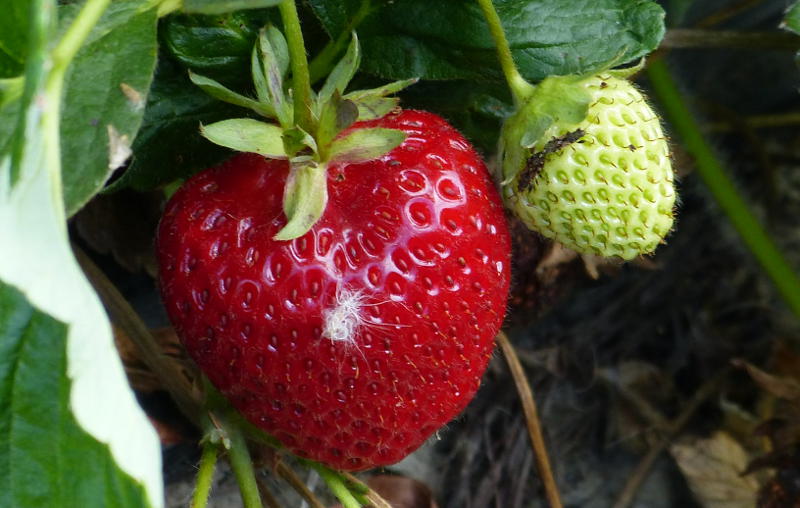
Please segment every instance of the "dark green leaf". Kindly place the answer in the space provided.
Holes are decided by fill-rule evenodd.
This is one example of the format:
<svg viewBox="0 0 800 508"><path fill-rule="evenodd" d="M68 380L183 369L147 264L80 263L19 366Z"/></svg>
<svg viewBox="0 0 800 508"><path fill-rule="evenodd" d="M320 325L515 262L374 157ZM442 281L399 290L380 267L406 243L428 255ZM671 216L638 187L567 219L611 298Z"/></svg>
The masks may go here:
<svg viewBox="0 0 800 508"><path fill-rule="evenodd" d="M169 53L185 67L220 82L241 92L250 93L252 88L250 72L251 53L254 47L260 29L270 21L275 8L264 11L247 11L215 16L201 15L177 15L168 17L162 27L162 38Z"/></svg>
<svg viewBox="0 0 800 508"><path fill-rule="evenodd" d="M194 13L213 14L217 14L236 11L246 9L254 9L277 6L282 0L184 0L183 9L187 12Z"/></svg>
<svg viewBox="0 0 800 508"><path fill-rule="evenodd" d="M219 102L191 83L183 70L166 59L161 59L148 99L145 116L140 131L133 145L133 159L130 166L120 179L112 184L110 189L129 187L139 190L150 190L180 178L186 178L200 170L212 166L230 155L230 151L213 144L201 136L199 130L200 125L242 115L242 109Z"/></svg>
<svg viewBox="0 0 800 508"><path fill-rule="evenodd" d="M142 1L117 2L114 9L105 14L93 32L90 43L82 48L69 70L65 83L65 104L61 124L62 146L62 165L65 205L69 216L75 212L102 188L135 137L142 119L156 61L156 10L141 11Z"/></svg>
<svg viewBox="0 0 800 508"><path fill-rule="evenodd" d="M610 63L622 63L641 57L656 48L664 33L664 12L656 3L646 0L577 0L570 2L559 0L494 0L522 75L533 82L554 74L587 73L603 69ZM407 0L400 2L379 2L371 0L370 12L357 28L363 51L362 70L386 78L398 79L416 77L427 79L501 79L493 42L476 2L460 0ZM336 38L362 5L359 0L310 0L310 4L328 31Z"/></svg>
<svg viewBox="0 0 800 508"><path fill-rule="evenodd" d="M2 6L3 11L0 17L0 78L13 77L22 73L27 53L27 48L29 9L31 2L27 0L5 0Z"/></svg>
<svg viewBox="0 0 800 508"><path fill-rule="evenodd" d="M0 437L0 506L18 507L50 506L99 508L148 506L143 487L116 465L107 445L100 442L84 431L72 415L70 407L70 380L67 376L67 325L32 307L22 293L0 281Z"/></svg>

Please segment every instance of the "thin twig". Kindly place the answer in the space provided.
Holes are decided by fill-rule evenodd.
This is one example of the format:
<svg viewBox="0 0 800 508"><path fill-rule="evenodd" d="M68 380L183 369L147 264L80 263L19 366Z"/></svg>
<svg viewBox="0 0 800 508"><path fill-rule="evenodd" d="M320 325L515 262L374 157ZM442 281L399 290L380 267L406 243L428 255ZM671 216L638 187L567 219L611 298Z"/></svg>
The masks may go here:
<svg viewBox="0 0 800 508"><path fill-rule="evenodd" d="M800 36L789 32L776 30L762 31L718 30L696 29L670 29L666 33L659 47L663 49L687 49L696 48L701 49L716 48L735 49L786 50L795 51L800 49Z"/></svg>
<svg viewBox="0 0 800 508"><path fill-rule="evenodd" d="M277 499L260 476L256 475L256 480L258 489L263 501L268 508L281 508L281 506Z"/></svg>
<svg viewBox="0 0 800 508"><path fill-rule="evenodd" d="M685 406L679 415L670 422L666 434L657 444L652 447L639 463L614 503L613 508L627 508L631 504L643 482L647 479L653 466L660 455L689 421L700 406L711 396L718 391L719 386L728 375L730 368L726 367L699 388Z"/></svg>
<svg viewBox="0 0 800 508"><path fill-rule="evenodd" d="M112 321L123 330L137 347L144 362L157 377L164 388L171 396L185 416L201 427L203 411L201 402L192 397L193 390L189 381L181 371L164 353L156 340L136 312L108 278L79 247L73 244L73 251L85 274L98 294L109 314Z"/></svg>
<svg viewBox="0 0 800 508"><path fill-rule="evenodd" d="M496 339L503 350L506 361L515 383L521 401L529 435L531 439L539 473L547 498L551 508L562 508L558 487L555 481L543 436L536 406L532 391L519 359L513 346L504 332L500 330Z"/></svg>
<svg viewBox="0 0 800 508"><path fill-rule="evenodd" d="M276 471L279 476L289 483L292 488L302 497L306 500L311 508L326 508L324 504L320 501L300 478L296 474L294 470L282 463L276 465Z"/></svg>
<svg viewBox="0 0 800 508"><path fill-rule="evenodd" d="M361 487L367 491L365 495L374 508L392 508L391 504L370 487L348 472L342 472L341 474L350 482Z"/></svg>

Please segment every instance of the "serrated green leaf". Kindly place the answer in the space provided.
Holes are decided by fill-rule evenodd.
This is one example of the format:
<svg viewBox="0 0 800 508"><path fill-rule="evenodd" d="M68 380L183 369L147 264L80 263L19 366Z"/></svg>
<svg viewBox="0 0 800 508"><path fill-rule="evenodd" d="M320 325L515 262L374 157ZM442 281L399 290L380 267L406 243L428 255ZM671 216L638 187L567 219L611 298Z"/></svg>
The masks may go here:
<svg viewBox="0 0 800 508"><path fill-rule="evenodd" d="M64 194L64 199L68 215L72 215L104 186L119 160L120 150L130 146L140 125L155 66L157 45L156 36L157 15L154 9L141 12L146 1L119 1L101 19L90 36L89 43L79 51L66 77L64 107L61 124Z"/></svg>
<svg viewBox="0 0 800 508"><path fill-rule="evenodd" d="M641 57L655 49L664 34L664 13L657 3L647 0L579 0L568 2L561 0L495 0L495 5L502 20L516 61L525 79L538 81L550 75L582 74L597 71L616 58L622 63ZM361 70L384 78L397 79L416 77L424 79L469 79L481 81L502 79L490 33L476 2L460 0L406 0L402 2L379 2L371 0L367 17L357 26L363 53ZM308 0L331 37L338 37L361 7L361 0Z"/></svg>
<svg viewBox="0 0 800 508"><path fill-rule="evenodd" d="M334 141L331 146L329 160L331 164L338 163L359 163L375 159L387 153L401 144L406 139L406 134L402 131L394 129L378 128L363 128L353 130Z"/></svg>
<svg viewBox="0 0 800 508"><path fill-rule="evenodd" d="M257 153L270 158L287 158L283 147L282 130L279 126L252 119L244 119L225 120L201 127L201 134L214 143L239 151Z"/></svg>
<svg viewBox="0 0 800 508"><path fill-rule="evenodd" d="M53 32L47 18L55 13L55 1L38 0L30 3L32 27L26 64L26 90L18 104L20 119L14 140L0 155L0 245L14 247L0 249L1 308L18 317L1 320L0 344L16 357L2 354L0 394L0 414L5 420L0 426L0 463L9 474L3 474L0 495L12 500L2 506L159 506L163 504L159 441L128 386L103 308L72 255L62 197L59 128L60 81L46 58ZM48 316L38 316L27 324L13 310L26 302Z"/></svg>
<svg viewBox="0 0 800 508"><path fill-rule="evenodd" d="M246 9L254 9L277 6L281 0L184 0L183 5L183 11L190 13L213 14L218 14L236 11Z"/></svg>
<svg viewBox="0 0 800 508"><path fill-rule="evenodd" d="M285 186L283 205L285 214L287 218L287 224L274 236L274 240L286 241L298 238L308 232L324 213L328 201L326 167L318 165L312 161L301 164L293 164Z"/></svg>
<svg viewBox="0 0 800 508"><path fill-rule="evenodd" d="M357 36L354 31L350 44L344 56L336 65L327 78L318 95L318 104L323 104L328 101L336 91L343 95L347 86L355 74L360 64L361 58L360 48Z"/></svg>
<svg viewBox="0 0 800 508"><path fill-rule="evenodd" d="M210 78L196 74L190 71L189 76L190 81L210 96L227 103L250 109L257 113L267 117L274 117L275 113L270 105L244 96L233 91L224 86L220 83Z"/></svg>
<svg viewBox="0 0 800 508"><path fill-rule="evenodd" d="M37 506L73 506L105 508L148 506L143 486L117 467L108 447L84 431L72 415L70 408L71 381L68 376L67 346L68 328L66 324L34 308L22 293L0 281L0 437L0 506L32 507Z"/></svg>

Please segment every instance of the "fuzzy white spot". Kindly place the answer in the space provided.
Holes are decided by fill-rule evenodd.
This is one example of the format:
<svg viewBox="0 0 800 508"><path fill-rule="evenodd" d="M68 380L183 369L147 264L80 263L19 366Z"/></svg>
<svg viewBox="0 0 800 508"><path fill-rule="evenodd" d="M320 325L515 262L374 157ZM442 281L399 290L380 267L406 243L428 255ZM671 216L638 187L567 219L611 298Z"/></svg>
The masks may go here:
<svg viewBox="0 0 800 508"><path fill-rule="evenodd" d="M355 290L350 290L340 285L336 292L335 305L323 312L323 336L335 342L344 342L350 344L355 344L355 338L359 327L366 323L362 310L365 305L365 296L362 292Z"/></svg>

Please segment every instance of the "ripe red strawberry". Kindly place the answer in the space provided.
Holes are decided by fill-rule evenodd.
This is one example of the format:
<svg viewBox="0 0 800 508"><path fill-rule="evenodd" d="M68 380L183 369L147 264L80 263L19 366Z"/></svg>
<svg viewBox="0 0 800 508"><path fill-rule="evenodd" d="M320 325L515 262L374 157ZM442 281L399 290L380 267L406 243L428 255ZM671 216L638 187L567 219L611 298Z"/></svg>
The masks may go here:
<svg viewBox="0 0 800 508"><path fill-rule="evenodd" d="M188 351L212 382L250 421L281 440L291 451L341 469L354 470L395 463L423 443L434 431L458 414L473 396L492 352L494 337L502 323L509 284L510 241L499 197L479 156L456 130L434 114L408 110L353 125L350 129L381 127L401 130L408 135L402 144L376 160L354 164L332 164L327 171L328 199L324 213L307 234L287 242L272 239L287 222L281 205L289 163L244 153L189 180L170 200L158 232L161 286L168 313Z"/></svg>

